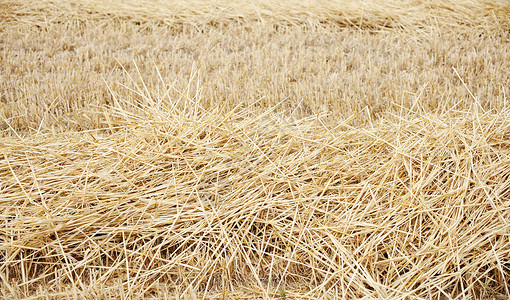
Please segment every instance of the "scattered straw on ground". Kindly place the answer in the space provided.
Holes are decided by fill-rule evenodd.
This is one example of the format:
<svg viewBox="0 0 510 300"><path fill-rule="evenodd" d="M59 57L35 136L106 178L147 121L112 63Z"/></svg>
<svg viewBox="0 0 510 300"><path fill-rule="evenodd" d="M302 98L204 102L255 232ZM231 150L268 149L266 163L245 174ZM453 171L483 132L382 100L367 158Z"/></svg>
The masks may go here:
<svg viewBox="0 0 510 300"><path fill-rule="evenodd" d="M507 104L510 83L508 2L469 1L447 2L370 1L364 4L325 1L285 2L154 2L40 1L36 4L20 1L0 2L5 18L0 19L0 293L5 298L119 298L300 299L452 299L503 299L510 295L510 109Z"/></svg>
<svg viewBox="0 0 510 300"><path fill-rule="evenodd" d="M328 24L317 28L309 26L282 26L277 23L246 22L239 24L232 22L222 27L207 26L197 29L191 22L180 30L158 25L157 21L136 24L132 22L105 18L94 21L99 16L81 13L76 16L67 11L54 8L66 3L41 4L17 9L19 22L12 24L8 22L4 30L0 30L0 116L0 127L11 126L20 133L47 130L55 132L96 129L104 124L104 119L93 111L113 103L112 90L119 98L140 101L139 96L122 87L132 85L131 76L140 84L140 77L149 90L176 99L199 92L205 108L223 106L225 113L240 103L258 103L254 109L262 111L284 100L280 108L295 109L295 116L304 117L327 112L337 121L362 112L368 122L387 112L399 114L402 109L415 109L419 104L426 112L437 113L469 109L475 96L485 110L505 109L510 91L510 50L510 31L478 24L472 27L452 26L445 28L430 25L413 31L392 29L365 30ZM26 24L21 21L46 18L46 22L40 21ZM54 15L48 11L64 13L66 17ZM505 21L500 17L494 25ZM140 10L133 10L134 19Z"/></svg>

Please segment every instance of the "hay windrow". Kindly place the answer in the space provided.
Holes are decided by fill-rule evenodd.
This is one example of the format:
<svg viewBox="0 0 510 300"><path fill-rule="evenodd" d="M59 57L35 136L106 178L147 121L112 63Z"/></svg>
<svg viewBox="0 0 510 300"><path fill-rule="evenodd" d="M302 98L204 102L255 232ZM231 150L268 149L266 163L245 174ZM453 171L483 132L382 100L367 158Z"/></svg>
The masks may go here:
<svg viewBox="0 0 510 300"><path fill-rule="evenodd" d="M340 297L404 297L407 292L416 296L474 294L476 290L489 287L498 293L504 293L509 269L510 206L508 184L510 152L506 139L510 131L509 113L442 119L432 116L384 125L374 128L326 129L318 119L285 122L273 115L244 119L239 112L226 116L210 114L175 114L142 124L129 118L111 135L81 134L14 141L3 139L0 170L3 218L1 240L3 282L4 286L18 286L24 282L30 291L40 284L93 286L107 282L123 282L129 293L156 292L164 284L169 291L180 286L179 293L188 293L192 289L218 298L224 290L234 293L239 285L259 289L260 296L283 289L290 293L321 297L334 291Z"/></svg>
<svg viewBox="0 0 510 300"><path fill-rule="evenodd" d="M3 7L11 8L12 12L6 21L20 21L27 24L42 26L55 22L61 22L66 19L74 21L89 21L100 22L116 20L126 20L140 24L158 24L178 28L189 25L200 28L207 26L222 26L234 23L238 24L269 23L281 25L301 25L314 27L326 24L353 27L360 29L403 28L412 29L418 27L436 26L450 28L465 27L482 27L500 30L508 30L509 26L508 15L510 11L510 4L505 0L489 1L452 1L446 0L424 1L414 1L394 0L388 1L374 0L361 2L341 0L300 1L295 0L279 1L252 1L248 3L242 0L230 1L206 1L202 0L184 1L162 1L158 0L144 1L123 0L105 2L96 0L64 1L44 0L35 4L22 1L8 1Z"/></svg>

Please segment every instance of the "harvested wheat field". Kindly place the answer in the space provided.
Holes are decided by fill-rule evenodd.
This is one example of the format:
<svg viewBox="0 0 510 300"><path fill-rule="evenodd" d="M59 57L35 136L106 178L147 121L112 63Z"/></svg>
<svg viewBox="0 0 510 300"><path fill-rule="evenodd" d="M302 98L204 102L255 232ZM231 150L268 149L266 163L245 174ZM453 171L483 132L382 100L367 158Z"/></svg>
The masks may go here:
<svg viewBox="0 0 510 300"><path fill-rule="evenodd" d="M40 1L0 0L0 296L10 299L509 299L510 289L510 1L493 1L315 0L157 1L44 0Z"/></svg>

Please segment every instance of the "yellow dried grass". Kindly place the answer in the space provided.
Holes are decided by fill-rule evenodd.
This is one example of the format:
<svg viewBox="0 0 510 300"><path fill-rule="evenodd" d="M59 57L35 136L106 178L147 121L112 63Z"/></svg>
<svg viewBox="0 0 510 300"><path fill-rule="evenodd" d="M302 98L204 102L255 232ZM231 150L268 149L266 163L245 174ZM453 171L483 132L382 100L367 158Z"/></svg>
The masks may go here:
<svg viewBox="0 0 510 300"><path fill-rule="evenodd" d="M93 0L65 1L45 0L34 3L19 0L11 1L4 5L12 8L7 21L12 20L26 24L46 24L71 18L75 21L98 21L127 20L150 25L161 24L172 27L180 27L184 25L191 25L196 27L225 25L231 23L245 23L252 27L252 22L270 23L282 25L287 24L313 26L320 26L325 24L345 26L353 26L360 29L402 28L414 30L430 26L442 28L471 27L484 27L491 30L508 30L510 23L507 16L510 12L510 4L506 0L481 1L465 0L461 1L441 0L428 1L390 0L351 1L345 0L309 0L305 1L293 0L280 1L264 0L247 1L243 0L226 1L218 0L196 0L190 1L170 0L133 0L101 1ZM44 14L34 13L39 9Z"/></svg>
<svg viewBox="0 0 510 300"><path fill-rule="evenodd" d="M452 77L444 79L440 62L422 65L428 79L443 93L439 100L419 89L411 100L398 101L390 94L392 106L380 108L376 116L372 111L379 101L375 92L363 107L343 101L341 113L301 108L324 103L303 93L303 99L278 98L278 86L252 98L238 96L247 90L227 86L225 72L204 82L204 70L216 61L210 57L198 66L185 59L179 65L189 64L183 83L169 84L163 59L154 65L122 62L124 78L113 74L108 66L90 66L91 48L79 59L59 70L57 59L50 55L43 59L49 67L30 61L4 64L1 115L4 122L0 142L0 291L3 298L181 298L244 299L248 298L331 299L371 298L404 299L495 298L510 294L510 215L509 162L510 114L505 95L509 80L505 53L494 53L507 36L500 13L506 2L442 2L396 6L393 1L384 9L374 4L372 17L352 26L383 30L394 13L401 18L390 26L409 29L421 22L441 34L417 37L431 46L447 29L434 25L426 13L413 16L402 11L434 6L453 32L471 38L479 35L478 25L498 34L481 50L485 64L461 56L448 67ZM332 26L348 24L310 4L256 2L248 7L232 1L228 9L213 1L198 10L176 1L174 18L159 6L124 1L121 7L87 0L73 5L58 0L32 4L10 1L3 37L9 38L3 59L12 57L15 33L32 32L32 26L61 30L65 26L84 35L96 33L89 24L72 26L70 20L106 20L114 15L131 37L139 35L123 22L139 22L142 29L158 33L151 21L166 30L198 24L219 27L196 40L207 41L223 30L216 22L246 22L238 32L249 30L251 22L264 20L270 24L293 25L277 37L304 34L331 34ZM343 38L371 42L382 37L398 42L393 33L407 39L417 38L405 31L381 32L371 40L366 33L346 31ZM363 56L356 55L359 69L351 72L352 80L378 75L372 62L363 64ZM86 85L99 86L109 103L90 103ZM381 81L387 91L403 88L393 81L409 70L404 67ZM74 85L57 84L75 72L85 76L101 74L89 82L74 78ZM360 100L374 85L360 80L361 92L350 99ZM490 25L483 12L490 4L499 23ZM36 72L50 70L46 90ZM113 64L113 57L92 55L97 63ZM304 29L299 26L326 22L323 29ZM316 63L317 74L327 71L328 63ZM306 88L322 84L309 78L303 81ZM26 94L10 93L13 84ZM501 86L501 93L480 90ZM192 39L196 31L177 33ZM218 94L212 93L214 85L225 88ZM20 79L16 69L31 73ZM357 20L363 8L350 12ZM37 56L40 49L31 49L26 54ZM251 69L261 74L264 64ZM327 47L319 43L318 56ZM289 90L297 91L297 86L286 83ZM12 107L27 109L19 115ZM275 92L268 103L263 96ZM295 70L292 76L309 76ZM238 75L233 83L245 84ZM239 74L250 74L241 65ZM473 65L483 69L469 73ZM111 84L119 80L125 89ZM275 57L283 57L290 52L283 51ZM270 51L258 53L257 60ZM18 83L32 78L40 81ZM464 37L459 43L470 45Z"/></svg>
<svg viewBox="0 0 510 300"><path fill-rule="evenodd" d="M473 112L455 117L428 115L389 116L374 127L352 127L345 123L333 128L327 127L321 116L293 121L290 112L280 114L270 111L255 117L250 108L233 110L225 115L202 109L199 98L183 99L181 103L144 94L146 104L133 113L114 106L106 116L110 132L86 132L1 140L0 191L2 195L1 266L2 293L14 292L18 297L40 293L106 297L112 287L128 298L196 293L201 296L215 298L272 297L283 291L288 298L384 298L475 297L508 293L510 242L509 147L510 111L482 114Z"/></svg>

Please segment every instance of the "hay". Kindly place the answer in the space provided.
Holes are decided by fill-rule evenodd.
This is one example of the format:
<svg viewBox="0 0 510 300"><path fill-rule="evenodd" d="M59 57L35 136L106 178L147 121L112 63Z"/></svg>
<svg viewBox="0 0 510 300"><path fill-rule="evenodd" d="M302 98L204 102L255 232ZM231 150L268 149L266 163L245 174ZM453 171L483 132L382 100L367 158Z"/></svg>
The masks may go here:
<svg viewBox="0 0 510 300"><path fill-rule="evenodd" d="M132 115L118 109L108 114L111 133L88 132L17 140L7 138L1 139L0 190L2 197L1 256L2 292L16 291L18 296L36 293L77 293L81 296L108 295L107 285L123 291L126 298L175 293L185 295L192 293L213 298L272 297L283 291L287 297L311 298L332 297L350 298L369 297L385 298L478 296L508 292L510 242L509 155L510 111L497 114L475 114L446 118L430 115L394 119L371 128L355 128L340 123L337 128L326 128L320 117L294 120L270 111L260 116L250 116L250 109L237 109L226 115L203 111L197 101L177 105L169 101L155 102Z"/></svg>
<svg viewBox="0 0 510 300"><path fill-rule="evenodd" d="M425 1L392 0L388 1L377 0L363 1L329 0L318 0L300 1L296 0L276 1L257 0L248 2L244 0L226 1L217 0L169 1L155 0L145 1L133 0L111 1L83 0L70 2L66 1L45 0L32 3L20 0L11 1L3 5L12 8L5 21L13 21L27 24L44 26L50 23L66 20L85 22L92 20L99 23L121 20L150 26L157 24L167 27L180 28L190 25L197 28L244 23L251 27L255 23L269 23L277 26L288 25L301 25L315 27L325 24L375 30L385 28L394 28L414 30L431 26L441 28L462 28L483 27L491 31L508 30L510 23L507 16L510 12L510 4L506 0L488 1L474 1L470 0L458 1L443 0Z"/></svg>
<svg viewBox="0 0 510 300"><path fill-rule="evenodd" d="M430 3L397 1L364 3L341 2L341 12L327 2L201 2L200 8L184 2L118 2L10 1L0 3L6 17L0 20L0 93L0 294L5 298L48 299L76 298L293 299L473 299L502 298L510 296L510 111L507 104L509 53L502 51L508 44L508 2L436 1ZM144 43L149 40L159 53L168 45L153 42L160 37L180 46L161 56L151 56ZM212 39L225 49L208 52ZM188 47L205 44L199 55ZM331 54L343 49L353 49L336 58ZM339 42L340 48L331 47L330 37ZM238 41L251 35L256 37L243 44ZM288 60L294 52L301 60ZM248 57L257 63L240 63ZM341 84L336 93L327 89ZM257 47L269 41L272 47Z"/></svg>

